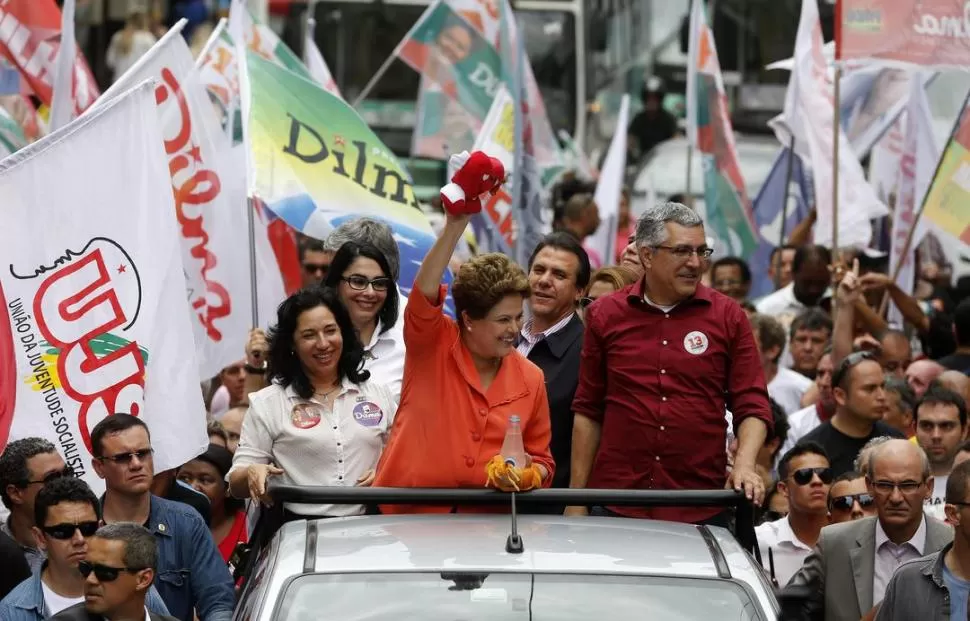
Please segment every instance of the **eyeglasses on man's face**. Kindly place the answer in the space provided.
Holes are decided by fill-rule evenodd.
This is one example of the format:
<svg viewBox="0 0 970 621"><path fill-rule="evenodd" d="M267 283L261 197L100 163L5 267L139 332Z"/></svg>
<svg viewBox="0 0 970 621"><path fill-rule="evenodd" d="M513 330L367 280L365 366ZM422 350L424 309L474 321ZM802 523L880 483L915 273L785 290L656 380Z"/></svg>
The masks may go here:
<svg viewBox="0 0 970 621"><path fill-rule="evenodd" d="M45 485L56 479L64 477L74 477L76 476L75 472L71 466L65 466L63 469L49 473L39 480L28 480L26 485Z"/></svg>
<svg viewBox="0 0 970 621"><path fill-rule="evenodd" d="M855 502L858 502L861 508L865 509L873 505L874 501L873 497L867 493L861 493L859 494L854 494L841 496L832 498L831 505L831 510L851 511Z"/></svg>
<svg viewBox="0 0 970 621"><path fill-rule="evenodd" d="M131 463L133 459L137 458L141 462L150 458L153 454L153 449L149 448L135 451L99 457L97 459L103 463L109 461L121 465L126 465Z"/></svg>
<svg viewBox="0 0 970 621"><path fill-rule="evenodd" d="M715 250L707 246L694 247L687 245L668 246L666 245L657 245L652 248L667 251L675 258L681 261L686 261L696 254L700 260L704 260L709 259Z"/></svg>
<svg viewBox="0 0 970 621"><path fill-rule="evenodd" d="M883 480L872 481L872 486L877 493L884 495L890 495L898 488L902 494L907 495L920 491L925 481L919 481L909 480L898 482Z"/></svg>
<svg viewBox="0 0 970 621"><path fill-rule="evenodd" d="M84 538L92 537L98 529L100 525L97 521L87 521L76 523L65 523L41 527L42 532L55 539L62 540L68 540L74 537L75 532L79 531Z"/></svg>
<svg viewBox="0 0 970 621"><path fill-rule="evenodd" d="M804 486L810 484L816 474L822 483L826 485L830 484L833 479L833 470L829 467L817 467L815 468L803 468L793 471L791 475L792 480L799 486Z"/></svg>
<svg viewBox="0 0 970 621"><path fill-rule="evenodd" d="M82 576L86 579L93 573L98 582L106 583L115 581L122 572L133 573L147 569L143 567L139 568L129 567L117 567L86 561L80 561L78 564L78 569Z"/></svg>

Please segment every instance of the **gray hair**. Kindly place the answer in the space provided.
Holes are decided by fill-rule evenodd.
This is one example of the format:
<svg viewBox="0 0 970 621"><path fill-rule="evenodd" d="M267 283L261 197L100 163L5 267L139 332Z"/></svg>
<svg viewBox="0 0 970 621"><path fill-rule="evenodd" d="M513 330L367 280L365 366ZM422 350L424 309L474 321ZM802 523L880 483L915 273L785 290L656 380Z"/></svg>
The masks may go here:
<svg viewBox="0 0 970 621"><path fill-rule="evenodd" d="M870 440L862 447L853 463L853 469L863 474L868 474L869 461L867 458L872 449L893 439L891 436L878 436Z"/></svg>
<svg viewBox="0 0 970 621"><path fill-rule="evenodd" d="M332 231L324 242L324 251L336 253L345 242L353 242L372 245L383 254L391 271L390 275L394 281L398 281L400 270L400 253L391 228L384 222L368 217L360 217L344 222Z"/></svg>
<svg viewBox="0 0 970 621"><path fill-rule="evenodd" d="M149 569L155 570L157 566L158 554L158 547L153 533L140 524L129 522L119 522L103 526L96 531L95 537L111 541L121 541L125 543L123 562L126 567L134 570Z"/></svg>
<svg viewBox="0 0 970 621"><path fill-rule="evenodd" d="M922 481L929 479L932 473L930 462L926 453L918 444L897 438L889 438L877 445L870 451L868 459L868 470L866 474L870 479L874 469L874 463L881 453L886 449L889 444L888 440L898 440L905 444L900 444L900 446L906 445L910 446L919 453L921 464Z"/></svg>
<svg viewBox="0 0 970 621"><path fill-rule="evenodd" d="M653 247L663 244L667 238L665 223L672 222L690 228L703 226L703 221L695 211L683 204L674 202L667 202L647 210L639 218L636 225L635 240L638 248L647 247Z"/></svg>

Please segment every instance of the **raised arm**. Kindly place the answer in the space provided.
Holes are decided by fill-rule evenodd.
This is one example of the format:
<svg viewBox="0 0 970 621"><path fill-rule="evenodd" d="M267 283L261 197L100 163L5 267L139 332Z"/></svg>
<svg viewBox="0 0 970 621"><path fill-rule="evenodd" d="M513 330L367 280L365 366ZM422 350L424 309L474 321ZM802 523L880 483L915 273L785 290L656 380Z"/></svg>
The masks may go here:
<svg viewBox="0 0 970 621"><path fill-rule="evenodd" d="M433 304L439 304L440 285L453 253L467 226L470 216L453 216L448 214L444 227L422 262L417 274L414 288L418 290Z"/></svg>

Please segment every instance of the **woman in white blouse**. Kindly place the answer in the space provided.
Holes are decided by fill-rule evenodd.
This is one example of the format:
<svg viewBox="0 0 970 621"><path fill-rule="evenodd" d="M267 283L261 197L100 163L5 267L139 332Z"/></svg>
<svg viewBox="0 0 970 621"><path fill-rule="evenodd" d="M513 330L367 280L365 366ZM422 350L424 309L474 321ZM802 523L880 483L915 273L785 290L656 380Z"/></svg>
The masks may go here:
<svg viewBox="0 0 970 621"><path fill-rule="evenodd" d="M403 375L405 348L399 309L401 300L388 260L376 246L351 241L343 244L336 253L331 263L324 285L335 289L348 312L365 350L363 367L370 372L372 380L386 385L394 394L395 399L399 399Z"/></svg>
<svg viewBox="0 0 970 621"><path fill-rule="evenodd" d="M279 305L277 325L270 331L267 376L271 382L269 386L250 396L250 407L244 419L239 443L228 478L232 495L238 498L249 497L268 503L266 485L268 476L279 476L287 485L366 486L373 481L375 468L385 444L396 410L396 402L387 386L368 380L370 374L363 369L364 352L349 315L334 290L326 287L313 287L298 292ZM340 516L361 514L364 506L328 505L293 505L284 507L289 513L313 516Z"/></svg>

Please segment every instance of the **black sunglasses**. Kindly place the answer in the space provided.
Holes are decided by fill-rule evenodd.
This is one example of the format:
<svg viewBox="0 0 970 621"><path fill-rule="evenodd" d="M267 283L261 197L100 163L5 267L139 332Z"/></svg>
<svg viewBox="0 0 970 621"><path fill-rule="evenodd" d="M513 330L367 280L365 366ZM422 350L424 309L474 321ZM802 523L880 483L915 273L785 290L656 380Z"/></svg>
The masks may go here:
<svg viewBox="0 0 970 621"><path fill-rule="evenodd" d="M855 366L864 361L876 361L876 357L872 352L866 351L859 351L849 355L841 361L838 367L834 371L832 379L832 386L842 388L843 381L850 370Z"/></svg>
<svg viewBox="0 0 970 621"><path fill-rule="evenodd" d="M55 539L62 540L70 540L78 530L84 538L93 536L99 527L98 521L87 521L75 524L71 523L65 523L42 527L41 530L46 534Z"/></svg>
<svg viewBox="0 0 970 621"><path fill-rule="evenodd" d="M865 508L870 507L874 502L873 497L867 493L860 493L860 494L840 496L832 499L831 504L831 508L840 510L849 511L852 509L855 502L859 503L860 507Z"/></svg>
<svg viewBox="0 0 970 621"><path fill-rule="evenodd" d="M56 479L64 477L75 477L75 470L70 466L65 466L64 469L50 473L41 480L31 481L27 481L27 485L36 484L45 485Z"/></svg>
<svg viewBox="0 0 970 621"><path fill-rule="evenodd" d="M122 572L135 573L146 568L115 567L94 563L87 561L80 561L77 568L85 579L93 572L96 578L100 582L112 582L116 580Z"/></svg>
<svg viewBox="0 0 970 621"><path fill-rule="evenodd" d="M584 309L586 308L596 300L594 298L586 297L582 297L579 301L579 306Z"/></svg>
<svg viewBox="0 0 970 621"><path fill-rule="evenodd" d="M814 475L818 476L822 483L827 485L831 483L833 479L833 472L831 468L827 467L820 467L816 468L802 468L792 472L792 478L797 485L802 486L810 484Z"/></svg>
<svg viewBox="0 0 970 621"><path fill-rule="evenodd" d="M97 459L103 463L105 460L111 461L117 464L129 464L132 460L132 459L137 457L139 461L143 461L153 455L153 449L149 448L127 453L120 453L115 455L99 457Z"/></svg>

